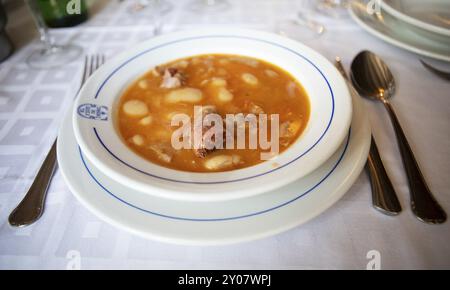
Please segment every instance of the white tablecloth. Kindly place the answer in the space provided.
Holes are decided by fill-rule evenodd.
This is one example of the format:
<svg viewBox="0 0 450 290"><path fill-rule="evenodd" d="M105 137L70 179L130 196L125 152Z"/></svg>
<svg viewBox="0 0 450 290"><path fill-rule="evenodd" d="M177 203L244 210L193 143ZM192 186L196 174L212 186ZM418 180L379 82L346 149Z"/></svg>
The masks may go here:
<svg viewBox="0 0 450 290"><path fill-rule="evenodd" d="M450 268L450 222L433 226L422 223L413 216L409 207L409 192L393 131L384 109L378 104L366 102L376 139L381 150L383 159L405 210L397 217L384 216L372 208L368 177L364 172L343 199L317 218L297 228L273 237L237 245L214 247L193 247L177 246L146 240L115 228L103 222L79 204L69 191L58 171L54 177L48 196L44 216L34 225L21 229L10 227L7 221L8 215L24 195L55 136L62 117L69 106L80 81L82 61L71 63L56 71L30 70L23 61L36 46L36 42L27 42L33 30L29 16L23 6L11 10L8 29L18 46L16 53L7 61L0 65L0 269L44 268L60 269L73 268L143 268L147 269L178 268L288 269L333 268L366 269L372 249L380 253L380 268ZM381 55L391 67L398 83L398 91L393 101L404 129L430 187L446 211L450 213L450 83L437 78L421 67L417 56L389 45L368 34L347 18L336 20L321 18L328 28L325 36L306 42L331 60L338 55L342 57L346 66L361 49L369 49ZM152 35L152 19L147 16L130 16L127 12L130 2L109 1L107 5L97 10L88 23L75 28L52 31L57 42L73 42L85 47L87 52L102 52L110 56ZM164 17L164 32L225 24L274 31L276 21L293 15L296 1L248 0L244 1L230 1L233 8L218 15L194 14L186 9L188 1L173 1L176 10Z"/></svg>

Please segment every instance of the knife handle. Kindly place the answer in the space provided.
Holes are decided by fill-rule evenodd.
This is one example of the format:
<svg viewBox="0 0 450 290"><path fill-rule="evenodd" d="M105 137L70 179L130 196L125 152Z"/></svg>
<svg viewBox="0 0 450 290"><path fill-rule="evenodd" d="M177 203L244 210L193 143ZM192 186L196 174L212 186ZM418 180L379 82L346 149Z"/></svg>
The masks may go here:
<svg viewBox="0 0 450 290"><path fill-rule="evenodd" d="M381 159L377 146L372 135L371 145L368 160L366 166L369 173L372 191L372 201L374 208L385 214L390 215L398 215L402 209L398 199L394 188L388 176Z"/></svg>

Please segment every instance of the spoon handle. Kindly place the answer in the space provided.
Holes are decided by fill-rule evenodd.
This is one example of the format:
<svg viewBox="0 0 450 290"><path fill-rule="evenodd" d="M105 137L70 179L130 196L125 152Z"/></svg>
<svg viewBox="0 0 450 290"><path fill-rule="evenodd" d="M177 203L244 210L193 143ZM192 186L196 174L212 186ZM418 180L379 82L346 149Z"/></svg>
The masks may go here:
<svg viewBox="0 0 450 290"><path fill-rule="evenodd" d="M426 183L404 133L391 103L387 100L383 100L383 103L391 119L397 138L399 148L408 180L411 196L411 206L412 210L418 219L424 222L434 224L439 224L446 221L446 213L434 198Z"/></svg>

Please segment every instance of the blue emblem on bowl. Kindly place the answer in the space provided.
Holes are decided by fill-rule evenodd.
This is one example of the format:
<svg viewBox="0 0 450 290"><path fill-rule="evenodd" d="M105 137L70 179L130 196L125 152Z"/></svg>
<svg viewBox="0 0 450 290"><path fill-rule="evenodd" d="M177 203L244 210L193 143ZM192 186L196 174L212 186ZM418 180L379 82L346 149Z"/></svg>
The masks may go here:
<svg viewBox="0 0 450 290"><path fill-rule="evenodd" d="M104 106L100 106L95 104L83 104L78 107L77 111L80 116L85 118L94 120L107 121L108 119L108 107Z"/></svg>

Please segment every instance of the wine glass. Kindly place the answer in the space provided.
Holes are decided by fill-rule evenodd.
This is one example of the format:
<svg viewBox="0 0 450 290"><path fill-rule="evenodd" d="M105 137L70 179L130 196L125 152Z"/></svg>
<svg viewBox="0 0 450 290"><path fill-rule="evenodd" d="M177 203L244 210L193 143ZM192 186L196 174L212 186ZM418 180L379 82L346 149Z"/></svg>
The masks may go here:
<svg viewBox="0 0 450 290"><path fill-rule="evenodd" d="M296 11L295 17L277 22L276 27L277 33L288 37L301 39L302 40L307 40L317 38L321 36L325 31L325 26L321 23L315 20L313 17L315 14L315 5L317 4L315 0L304 0L300 1L296 1Z"/></svg>
<svg viewBox="0 0 450 290"><path fill-rule="evenodd" d="M189 5L189 8L193 11L202 13L222 11L227 9L230 7L230 3L228 1L224 0L192 0Z"/></svg>
<svg viewBox="0 0 450 290"><path fill-rule="evenodd" d="M162 33L163 21L163 15L168 14L173 9L173 5L169 2L164 0L138 0L130 7L129 12L133 14L141 14L149 17L153 20L154 28L153 35L159 35Z"/></svg>
<svg viewBox="0 0 450 290"><path fill-rule="evenodd" d="M330 16L334 18L341 18L348 14L347 13L347 12L349 4L349 0L318 0L316 5L316 9L323 14L327 15L325 16Z"/></svg>
<svg viewBox="0 0 450 290"><path fill-rule="evenodd" d="M82 48L74 45L58 45L54 44L49 34L49 32L38 6L37 0L25 0L26 3L32 15L40 35L40 40L43 46L43 47L32 52L30 56L26 59L26 63L32 68L41 69L48 69L60 67L78 58L82 53Z"/></svg>

